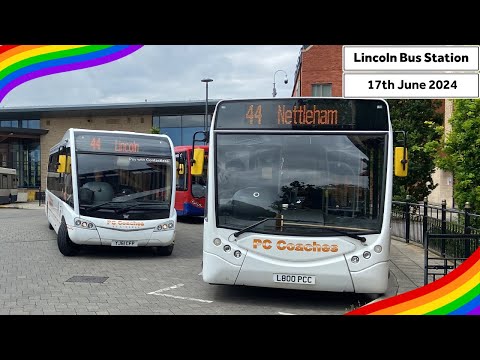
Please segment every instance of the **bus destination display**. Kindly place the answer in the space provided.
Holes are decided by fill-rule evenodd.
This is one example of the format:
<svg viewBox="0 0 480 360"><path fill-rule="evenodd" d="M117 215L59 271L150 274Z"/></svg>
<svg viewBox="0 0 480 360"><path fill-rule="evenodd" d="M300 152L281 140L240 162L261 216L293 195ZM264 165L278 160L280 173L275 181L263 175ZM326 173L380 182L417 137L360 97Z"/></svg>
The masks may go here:
<svg viewBox="0 0 480 360"><path fill-rule="evenodd" d="M98 152L107 153L113 153L129 155L139 155L158 154L160 150L160 155L170 155L170 148L169 143L161 139L154 139L138 135L134 135L128 136L120 134L104 134L98 133L92 134L86 133L76 133L75 140L76 147L78 151Z"/></svg>
<svg viewBox="0 0 480 360"><path fill-rule="evenodd" d="M252 128L279 130L388 130L387 112L386 105L383 101L369 102L360 100L336 99L278 99L251 101L239 100L225 101L219 104L217 110L215 129L254 129Z"/></svg>

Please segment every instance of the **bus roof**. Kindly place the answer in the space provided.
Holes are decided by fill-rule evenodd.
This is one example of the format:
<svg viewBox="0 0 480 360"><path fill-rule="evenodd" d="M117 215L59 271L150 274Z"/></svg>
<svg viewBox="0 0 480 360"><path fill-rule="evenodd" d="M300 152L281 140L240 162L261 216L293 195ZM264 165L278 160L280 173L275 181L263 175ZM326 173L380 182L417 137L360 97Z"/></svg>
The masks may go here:
<svg viewBox="0 0 480 360"><path fill-rule="evenodd" d="M190 151L192 150L192 146L190 145L181 145L183 146L178 146L174 147L174 150L175 152ZM201 148L205 150L208 150L209 146L207 145L195 145L195 148Z"/></svg>
<svg viewBox="0 0 480 360"><path fill-rule="evenodd" d="M126 131L99 130L91 129L73 128L69 128L65 133L60 141L56 144L50 148L50 153L55 152L60 146L65 144L65 139L68 139L70 137L70 133L73 132L74 134L78 132L103 133L108 134L131 135L144 136L158 136L166 138L170 138L165 134L157 134L145 133Z"/></svg>

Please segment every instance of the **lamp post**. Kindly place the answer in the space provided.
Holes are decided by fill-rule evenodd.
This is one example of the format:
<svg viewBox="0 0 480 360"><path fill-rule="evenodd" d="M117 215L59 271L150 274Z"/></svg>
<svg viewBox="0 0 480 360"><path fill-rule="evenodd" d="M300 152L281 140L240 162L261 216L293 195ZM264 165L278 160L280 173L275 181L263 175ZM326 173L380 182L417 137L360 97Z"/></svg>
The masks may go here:
<svg viewBox="0 0 480 360"><path fill-rule="evenodd" d="M206 86L206 92L205 109L204 126L204 130L205 132L207 128L208 110L208 83L213 81L214 80L209 78L205 78L200 81L203 82L204 82Z"/></svg>
<svg viewBox="0 0 480 360"><path fill-rule="evenodd" d="M273 97L276 97L277 93L275 85L275 77L278 72L283 72L285 74L284 83L286 84L288 83L288 79L287 74L284 70L277 70L274 74L273 88L273 92L272 93Z"/></svg>

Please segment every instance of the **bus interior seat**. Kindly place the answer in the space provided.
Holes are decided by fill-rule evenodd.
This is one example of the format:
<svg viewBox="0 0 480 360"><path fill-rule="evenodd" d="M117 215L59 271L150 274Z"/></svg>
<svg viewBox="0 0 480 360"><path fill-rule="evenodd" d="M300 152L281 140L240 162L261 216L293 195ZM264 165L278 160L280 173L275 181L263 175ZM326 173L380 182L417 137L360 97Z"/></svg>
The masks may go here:
<svg viewBox="0 0 480 360"><path fill-rule="evenodd" d="M110 201L113 199L114 195L114 190L112 186L108 183L106 182L88 182L82 186L82 188L87 189L93 192L93 201L94 203L99 202Z"/></svg>

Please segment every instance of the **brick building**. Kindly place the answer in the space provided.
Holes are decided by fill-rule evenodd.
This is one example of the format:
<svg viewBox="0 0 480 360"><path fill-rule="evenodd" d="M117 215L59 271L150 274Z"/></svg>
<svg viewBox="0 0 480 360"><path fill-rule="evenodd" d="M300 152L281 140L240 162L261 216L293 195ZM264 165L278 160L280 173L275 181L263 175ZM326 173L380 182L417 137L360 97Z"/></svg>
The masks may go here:
<svg viewBox="0 0 480 360"><path fill-rule="evenodd" d="M329 97L327 96L341 97L342 95L342 51L343 45L303 45L300 51L296 69L294 86L292 92L292 96L318 96Z"/></svg>

